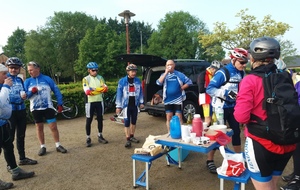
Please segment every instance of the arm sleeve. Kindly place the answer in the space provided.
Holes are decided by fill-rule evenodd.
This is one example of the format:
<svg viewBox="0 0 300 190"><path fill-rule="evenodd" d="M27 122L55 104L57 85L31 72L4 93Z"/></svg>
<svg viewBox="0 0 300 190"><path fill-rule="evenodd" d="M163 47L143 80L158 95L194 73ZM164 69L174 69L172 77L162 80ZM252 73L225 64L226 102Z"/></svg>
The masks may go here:
<svg viewBox="0 0 300 190"><path fill-rule="evenodd" d="M115 105L116 103L116 108L122 108L122 102L123 92L122 79L120 79L118 83L117 91L116 100Z"/></svg>
<svg viewBox="0 0 300 190"><path fill-rule="evenodd" d="M58 103L58 105L62 105L63 103L63 97L60 91L60 90L53 80L49 77L47 77L47 80L49 85L55 96Z"/></svg>
<svg viewBox="0 0 300 190"><path fill-rule="evenodd" d="M219 97L225 99L226 99L227 94L227 90L224 88L222 88L224 83L226 79L225 73L220 70L218 71L217 71L211 80L206 89L206 93L210 95L212 97Z"/></svg>
<svg viewBox="0 0 300 190"><path fill-rule="evenodd" d="M236 104L234 108L234 116L236 120L240 123L247 124L250 120L250 115L253 108L254 103L253 102L255 96L254 93L254 87L252 81L248 79L250 78L245 78L241 81L240 86L240 88L237 97Z"/></svg>

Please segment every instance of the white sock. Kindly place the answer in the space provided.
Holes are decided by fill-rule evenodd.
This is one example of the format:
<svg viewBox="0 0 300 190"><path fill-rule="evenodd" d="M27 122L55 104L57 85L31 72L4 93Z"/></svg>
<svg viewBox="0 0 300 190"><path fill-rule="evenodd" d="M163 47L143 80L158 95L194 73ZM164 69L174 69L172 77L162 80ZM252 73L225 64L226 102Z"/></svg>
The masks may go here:
<svg viewBox="0 0 300 190"><path fill-rule="evenodd" d="M46 148L45 144L42 144L41 147L42 149L43 147Z"/></svg>
<svg viewBox="0 0 300 190"><path fill-rule="evenodd" d="M98 133L98 137L100 137L102 134L103 133Z"/></svg>
<svg viewBox="0 0 300 190"><path fill-rule="evenodd" d="M90 138L90 135L87 135L87 138Z"/></svg>
<svg viewBox="0 0 300 190"><path fill-rule="evenodd" d="M56 142L55 144L57 148L58 147L61 145L60 142Z"/></svg>

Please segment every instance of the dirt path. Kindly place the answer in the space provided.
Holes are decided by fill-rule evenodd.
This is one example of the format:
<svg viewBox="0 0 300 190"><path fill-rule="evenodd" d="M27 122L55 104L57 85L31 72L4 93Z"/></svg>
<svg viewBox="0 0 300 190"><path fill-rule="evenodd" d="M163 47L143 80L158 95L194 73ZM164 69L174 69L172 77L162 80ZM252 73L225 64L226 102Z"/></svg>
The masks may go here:
<svg viewBox="0 0 300 190"><path fill-rule="evenodd" d="M89 148L85 148L85 118L82 117L71 120L60 120L58 123L60 134L61 142L68 150L68 154L61 154L56 152L54 143L51 137L49 128L45 126L45 131L47 150L47 154L41 157L37 155L39 148L34 125L28 125L26 140L26 152L28 157L38 160L39 164L32 166L22 166L26 170L34 170L37 175L33 178L14 182L15 186L14 189L39 190L57 189L62 190L80 190L85 189L94 190L122 190L133 189L132 184L132 163L131 156L135 147L140 148L148 135L160 135L166 133L165 122L165 118L161 117L154 117L150 116L146 113L141 113L138 119L136 137L142 141L138 144L134 144L131 149L124 148L125 140L123 126L115 123L109 120L110 114L104 115L104 137L110 142L107 144L99 144L96 137L97 132L95 119L92 125L92 140L93 146ZM180 169L174 166L170 167L166 166L166 159L162 157L153 162L150 172L150 187L153 190L168 189L182 189L189 190L200 189L215 190L219 189L219 181L216 175L209 173L205 165L206 155L193 152L190 153ZM7 181L11 181L11 176L6 170L6 163L1 155L0 159L1 161L0 179ZM215 162L217 166L221 165L222 159L218 151L215 158ZM225 189L233 189L233 182L225 181ZM137 162L137 171L141 172L144 167L144 163ZM254 190L252 183L246 185L246 190ZM291 163L289 163L285 173L291 172ZM17 160L18 155L15 149ZM141 187L137 189L145 189Z"/></svg>

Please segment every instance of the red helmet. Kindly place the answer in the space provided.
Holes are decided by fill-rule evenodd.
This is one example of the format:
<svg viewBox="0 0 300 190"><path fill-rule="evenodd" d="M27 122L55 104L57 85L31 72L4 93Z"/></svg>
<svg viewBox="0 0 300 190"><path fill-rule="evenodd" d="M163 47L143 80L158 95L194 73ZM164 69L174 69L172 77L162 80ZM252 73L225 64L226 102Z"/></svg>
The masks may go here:
<svg viewBox="0 0 300 190"><path fill-rule="evenodd" d="M248 61L248 51L242 48L234 48L234 50L231 50L230 53L231 53L230 56L231 59L235 58L239 61L243 61L244 62Z"/></svg>

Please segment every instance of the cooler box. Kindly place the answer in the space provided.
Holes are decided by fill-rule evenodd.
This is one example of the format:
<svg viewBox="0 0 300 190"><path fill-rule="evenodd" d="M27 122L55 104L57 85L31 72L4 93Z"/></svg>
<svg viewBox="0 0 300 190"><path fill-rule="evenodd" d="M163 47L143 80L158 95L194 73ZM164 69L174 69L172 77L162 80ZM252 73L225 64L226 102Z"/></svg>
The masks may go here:
<svg viewBox="0 0 300 190"><path fill-rule="evenodd" d="M178 148L175 148L175 149L169 152L169 154L171 157L173 159L178 162L179 161L178 154ZM189 152L188 150L183 149L179 150L181 151L181 161L184 161L187 156L188 156Z"/></svg>

